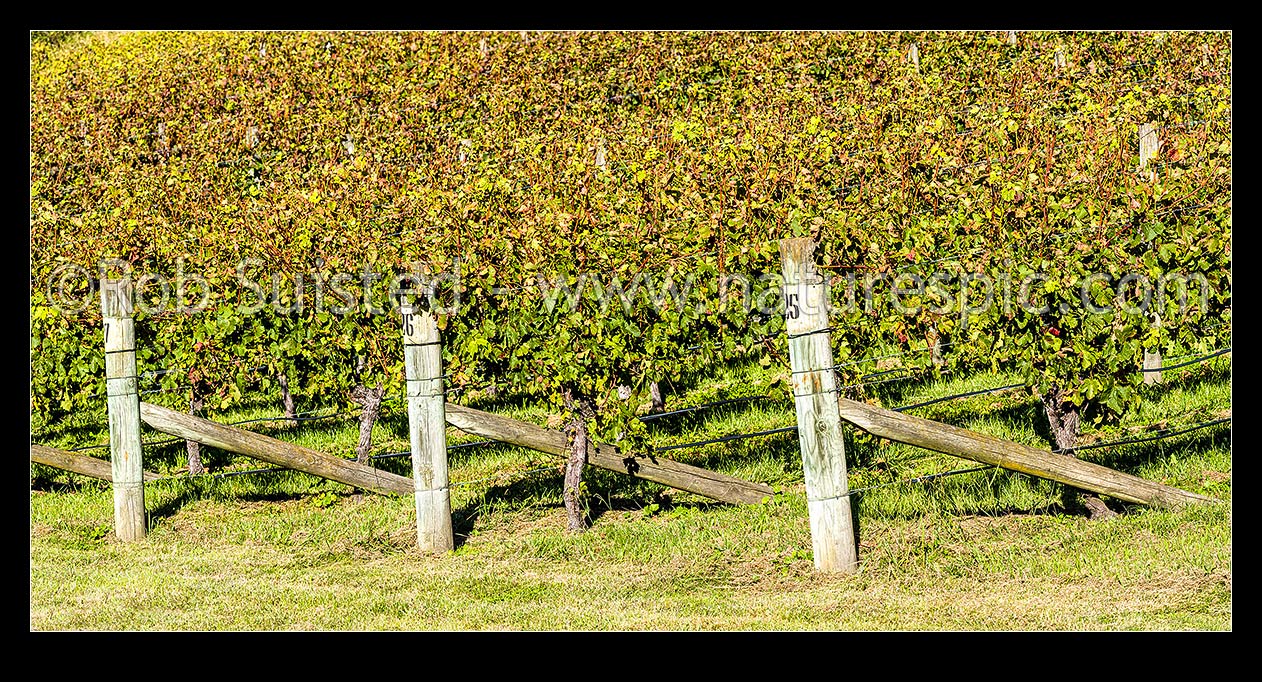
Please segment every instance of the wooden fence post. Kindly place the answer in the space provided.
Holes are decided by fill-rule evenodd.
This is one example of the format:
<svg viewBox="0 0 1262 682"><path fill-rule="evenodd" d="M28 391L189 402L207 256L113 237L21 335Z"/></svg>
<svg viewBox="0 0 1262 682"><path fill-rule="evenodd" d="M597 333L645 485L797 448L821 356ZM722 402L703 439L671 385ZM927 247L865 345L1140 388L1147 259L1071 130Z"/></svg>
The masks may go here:
<svg viewBox="0 0 1262 682"><path fill-rule="evenodd" d="M783 267L785 314L800 448L805 478L815 566L821 572L853 573L857 571L857 539L854 534L836 381L830 340L826 285L818 274L813 260L814 242L808 238L782 240L779 244Z"/></svg>
<svg viewBox="0 0 1262 682"><path fill-rule="evenodd" d="M114 508L115 532L120 541L128 542L144 538L147 531L144 498L142 453L133 313L133 286L131 280L101 280L101 299L104 334L106 386Z"/></svg>
<svg viewBox="0 0 1262 682"><path fill-rule="evenodd" d="M596 145L594 164L600 168L607 168L607 153L604 139L599 139Z"/></svg>
<svg viewBox="0 0 1262 682"><path fill-rule="evenodd" d="M1147 165L1156 155L1160 145L1157 127L1151 123L1144 123L1139 125L1139 168L1142 173ZM1160 348L1150 350L1146 348L1143 355L1143 370L1154 370L1162 366L1162 360ZM1162 383L1161 371L1145 371L1144 376L1144 384L1157 384ZM1153 313L1153 325L1159 327L1161 323L1159 314ZM1155 179L1155 171L1149 170L1146 175L1147 179L1151 181ZM1151 301L1154 307L1157 303L1155 296Z"/></svg>
<svg viewBox="0 0 1262 682"><path fill-rule="evenodd" d="M907 56L908 60L913 64L918 72L919 68L919 51L917 43L912 43L908 51Z"/></svg>
<svg viewBox="0 0 1262 682"><path fill-rule="evenodd" d="M1141 172L1156 155L1160 145L1157 126L1151 123L1144 123L1139 125L1138 135L1139 139L1139 168ZM1149 171L1146 176L1149 181L1155 179L1155 171Z"/></svg>
<svg viewBox="0 0 1262 682"><path fill-rule="evenodd" d="M440 337L434 317L429 311L416 311L412 305L402 305L400 309L404 339L405 369L411 453L417 520L418 547L424 552L441 553L454 549L451 514L446 441L446 425L444 383L442 377Z"/></svg>
<svg viewBox="0 0 1262 682"><path fill-rule="evenodd" d="M155 137L155 149L158 157L161 159L162 163L166 163L169 158L171 151L170 145L164 122L158 122Z"/></svg>
<svg viewBox="0 0 1262 682"><path fill-rule="evenodd" d="M930 332L932 339L930 349L932 366L940 367L945 364L944 356L942 351L943 345L941 333L937 330L936 326L930 326Z"/></svg>

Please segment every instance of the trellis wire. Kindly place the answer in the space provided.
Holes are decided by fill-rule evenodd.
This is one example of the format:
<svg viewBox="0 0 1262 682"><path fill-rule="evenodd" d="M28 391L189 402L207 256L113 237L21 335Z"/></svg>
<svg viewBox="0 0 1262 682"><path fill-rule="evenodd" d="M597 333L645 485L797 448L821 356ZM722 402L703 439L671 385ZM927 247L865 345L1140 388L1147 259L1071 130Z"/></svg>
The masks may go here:
<svg viewBox="0 0 1262 682"><path fill-rule="evenodd" d="M1055 453L1074 452L1082 450L1095 449L1120 445L1131 444L1161 440L1232 421L1230 417L1225 417L1196 424L1185 428L1175 429L1162 429L1157 431L1158 435L1147 437L1125 439L1052 450Z"/></svg>
<svg viewBox="0 0 1262 682"><path fill-rule="evenodd" d="M1164 365L1160 367L1152 368L1146 368L1139 370L1142 372L1159 372L1165 370L1171 370L1201 363L1218 356L1231 352L1231 347L1226 347L1200 357L1184 362L1172 365Z"/></svg>

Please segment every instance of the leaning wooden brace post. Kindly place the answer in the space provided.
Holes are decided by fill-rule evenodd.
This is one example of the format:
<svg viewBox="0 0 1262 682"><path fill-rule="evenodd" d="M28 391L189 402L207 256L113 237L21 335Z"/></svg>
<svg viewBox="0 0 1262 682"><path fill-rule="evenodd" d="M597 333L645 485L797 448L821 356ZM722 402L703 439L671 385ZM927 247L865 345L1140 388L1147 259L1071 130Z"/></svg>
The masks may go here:
<svg viewBox="0 0 1262 682"><path fill-rule="evenodd" d="M130 280L104 280L100 281L105 351L105 365L115 528L115 533L121 541L127 542L144 538L146 534L142 453L133 313L133 287Z"/></svg>
<svg viewBox="0 0 1262 682"><path fill-rule="evenodd" d="M1084 490L1111 496L1124 501L1170 508L1196 503L1214 503L1215 499L1189 492L1072 457L1001 439L997 437L937 422L837 396L840 413L847 422L876 436L1058 482Z"/></svg>
<svg viewBox="0 0 1262 682"><path fill-rule="evenodd" d="M609 443L591 442L587 464L600 468L668 486L732 504L759 504L774 496L774 490L766 484L749 482L729 475L666 459L653 453L630 456ZM564 432L544 428L531 423L451 403L445 406L447 423L467 433L520 446L567 459L573 450L571 442Z"/></svg>
<svg viewBox="0 0 1262 682"><path fill-rule="evenodd" d="M1139 125L1139 170L1149 182L1155 179L1155 172L1151 170L1144 172L1147 165L1156 155L1160 144L1157 127L1149 122ZM1144 384L1158 384L1162 382L1162 377L1159 369L1163 363L1159 347L1152 349L1145 349L1143 356ZM1154 312L1152 318L1154 327L1159 327L1161 323L1159 314ZM1159 304L1155 297L1149 301L1155 307Z"/></svg>
<svg viewBox="0 0 1262 682"><path fill-rule="evenodd" d="M184 439L195 440L202 444L222 450L245 455L273 464L385 495L409 495L415 492L412 479L349 460L288 443L274 438L233 426L222 424L167 408L140 402L140 416L143 421L156 430Z"/></svg>
<svg viewBox="0 0 1262 682"><path fill-rule="evenodd" d="M857 571L857 539L854 534L843 443L829 330L827 287L817 272L813 260L814 242L808 238L781 240L780 247L783 268L785 315L800 447L804 470L815 566L818 571L848 573Z"/></svg>
<svg viewBox="0 0 1262 682"><path fill-rule="evenodd" d="M445 399L442 375L440 337L434 317L429 311L415 310L410 304L400 307L402 317L410 443L417 518L418 547L424 552L441 553L454 548L451 516L446 439Z"/></svg>
<svg viewBox="0 0 1262 682"><path fill-rule="evenodd" d="M113 480L111 463L103 460L69 451L62 450L32 443L30 447L30 461L107 481ZM144 480L151 481L160 478L157 474L149 472L143 472Z"/></svg>

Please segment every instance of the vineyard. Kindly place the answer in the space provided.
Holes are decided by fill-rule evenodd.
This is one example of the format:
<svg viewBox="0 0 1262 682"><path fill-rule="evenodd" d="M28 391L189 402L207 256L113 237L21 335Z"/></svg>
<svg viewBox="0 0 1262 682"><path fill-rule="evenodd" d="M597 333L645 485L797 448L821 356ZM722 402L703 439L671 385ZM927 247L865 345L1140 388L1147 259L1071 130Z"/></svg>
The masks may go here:
<svg viewBox="0 0 1262 682"><path fill-rule="evenodd" d="M31 443L63 453L31 467L33 494L55 488L56 503L32 497L33 556L44 532L61 538L84 511L61 497L107 495L108 455L117 451L119 385L139 397L135 435L146 469L139 536L180 520L182 504L319 498L322 510L370 484L264 466L232 446L154 424L161 411L258 432L339 460L328 466L380 477L430 477L417 452L440 452L442 502L458 560L512 494L567 510L555 528L568 543L617 523L618 512L633 507L644 524L690 509L741 527L800 522L784 539L762 540L789 556L822 567L817 511L826 497L855 516L859 565L879 574L882 552L866 536L889 537L891 519L1054 512L1130 524L1136 516L1206 524L1205 536L1230 535L1229 511L1134 511L1132 497L891 435L860 415L912 414L1060 457L1083 459L1205 499L1230 501L1231 35L1214 33L140 33L31 42ZM813 461L816 410L843 405L835 449L842 487L824 496ZM811 311L785 256L789 244L809 244L806 269L828 308ZM123 279L135 300L109 314L106 290ZM421 532L383 498L390 531ZM416 337L403 304L417 306L434 336ZM125 317L131 337L125 344L107 331ZM67 475L68 452L93 461ZM934 450L984 463L966 468Z"/></svg>

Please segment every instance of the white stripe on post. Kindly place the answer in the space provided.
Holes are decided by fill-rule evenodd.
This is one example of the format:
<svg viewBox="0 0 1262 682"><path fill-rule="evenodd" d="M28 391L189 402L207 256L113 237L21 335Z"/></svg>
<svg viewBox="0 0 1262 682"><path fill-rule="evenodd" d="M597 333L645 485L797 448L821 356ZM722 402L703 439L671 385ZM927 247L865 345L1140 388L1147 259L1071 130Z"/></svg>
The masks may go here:
<svg viewBox="0 0 1262 682"><path fill-rule="evenodd" d="M130 279L101 281L101 300L103 319L108 418L110 435L111 469L114 506L115 534L121 541L128 542L144 538L147 531L144 498L142 453L133 313L133 287Z"/></svg>
<svg viewBox="0 0 1262 682"><path fill-rule="evenodd" d="M806 486L815 568L822 572L853 573L857 571L857 551L848 486L844 448L830 340L827 287L817 273L813 259L814 242L808 238L781 240L780 245L784 280L785 314L800 447Z"/></svg>
<svg viewBox="0 0 1262 682"><path fill-rule="evenodd" d="M431 312L415 310L413 306L404 305L400 308L404 341L406 387L410 440L417 521L418 546L423 552L442 553L454 549L451 515L446 440L445 398L442 377L440 337L435 320Z"/></svg>

